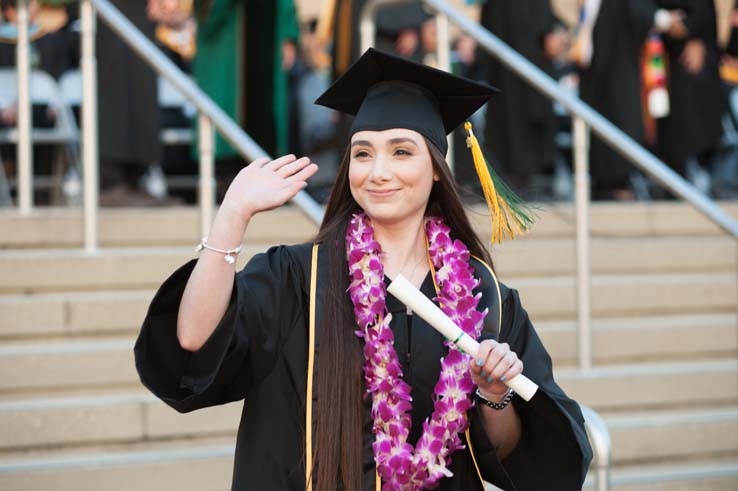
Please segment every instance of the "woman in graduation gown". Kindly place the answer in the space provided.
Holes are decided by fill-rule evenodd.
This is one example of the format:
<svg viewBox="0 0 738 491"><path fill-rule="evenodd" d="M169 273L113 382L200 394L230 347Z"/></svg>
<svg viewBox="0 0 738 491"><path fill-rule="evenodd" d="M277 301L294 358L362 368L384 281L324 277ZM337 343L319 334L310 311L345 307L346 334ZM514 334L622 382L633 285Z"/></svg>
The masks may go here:
<svg viewBox="0 0 738 491"><path fill-rule="evenodd" d="M370 49L316 102L354 116L351 141L340 168L315 245L278 246L255 256L241 272L235 272L234 257L252 215L282 205L304 186L317 167L306 158L257 159L233 180L197 260L182 266L162 285L151 304L135 348L136 364L144 385L180 413L245 398L236 447L232 489L306 490L423 490L483 490L482 478L506 490L580 490L591 456L579 408L554 382L550 360L515 291L496 281L486 249L472 231L445 163L446 135L490 97L492 88ZM387 281L401 274L432 298L439 297L444 309L469 333L481 338L480 350L474 358L464 356L384 289ZM502 383L522 372L541 387L528 403L516 396Z"/></svg>

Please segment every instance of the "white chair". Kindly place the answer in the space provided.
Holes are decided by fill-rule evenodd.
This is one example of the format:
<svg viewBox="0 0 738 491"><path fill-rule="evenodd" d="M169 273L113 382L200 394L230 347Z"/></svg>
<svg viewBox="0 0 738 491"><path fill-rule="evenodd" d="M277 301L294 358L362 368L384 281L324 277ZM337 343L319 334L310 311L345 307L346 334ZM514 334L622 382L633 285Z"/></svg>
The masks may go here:
<svg viewBox="0 0 738 491"><path fill-rule="evenodd" d="M79 107L82 103L82 81L80 69L73 69L67 71L62 74L58 82L60 94L67 106L72 107Z"/></svg>
<svg viewBox="0 0 738 491"><path fill-rule="evenodd" d="M158 104L160 109L179 109L184 115L190 119L193 117L195 110L191 103L187 100L181 92L163 77L158 76ZM160 135L161 142L165 145L191 145L195 140L193 128L162 128Z"/></svg>
<svg viewBox="0 0 738 491"><path fill-rule="evenodd" d="M164 77L158 76L158 106L161 111L172 110L178 111L191 122L197 111L193 104L173 85ZM160 195L162 191L157 191L158 188L171 189L191 189L197 187L198 179L197 175L185 175L165 176L160 166L152 166L147 172L145 186L152 195ZM187 127L170 127L162 126L160 133L160 140L163 146L172 146L193 145L195 141L195 132L191 125Z"/></svg>
<svg viewBox="0 0 738 491"><path fill-rule="evenodd" d="M56 145L62 151L55 153L53 165L53 175L49 178L34 177L34 187L43 188L50 188L54 190L53 201L59 201L62 176L65 167L64 152L69 166L79 169L79 133L72 112L62 97L57 82L47 73L40 70L31 70L29 84L31 105L45 105L55 112L54 128L32 128L32 139L33 143ZM14 68L0 68L0 104L6 105L15 104L17 100L17 72ZM0 130L0 143L16 144L19 137L18 128L5 128Z"/></svg>

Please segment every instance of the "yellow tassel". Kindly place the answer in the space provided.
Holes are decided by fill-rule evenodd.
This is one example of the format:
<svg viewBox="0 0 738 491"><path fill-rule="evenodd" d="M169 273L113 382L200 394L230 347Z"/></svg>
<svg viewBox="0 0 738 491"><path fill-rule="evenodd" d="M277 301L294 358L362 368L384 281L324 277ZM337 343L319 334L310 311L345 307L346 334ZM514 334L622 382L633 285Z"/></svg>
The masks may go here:
<svg viewBox="0 0 738 491"><path fill-rule="evenodd" d="M496 188L477 139L473 132L471 123L467 121L464 125L467 135L466 144L471 150L476 171L478 175L491 217L492 223L491 241L493 244L502 242L505 238L514 239L516 234L526 231L528 227L524 220L520 217Z"/></svg>

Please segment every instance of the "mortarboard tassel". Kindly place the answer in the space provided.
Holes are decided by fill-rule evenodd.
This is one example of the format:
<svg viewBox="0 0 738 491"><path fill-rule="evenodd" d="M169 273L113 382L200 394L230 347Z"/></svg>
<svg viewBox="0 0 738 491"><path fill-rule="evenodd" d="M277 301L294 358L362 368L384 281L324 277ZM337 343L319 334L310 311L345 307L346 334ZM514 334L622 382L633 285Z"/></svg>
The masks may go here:
<svg viewBox="0 0 738 491"><path fill-rule="evenodd" d="M472 124L468 121L463 125L468 135L466 141L467 147L471 149L475 168L481 183L484 195L490 212L492 223L491 243L501 243L505 238L514 239L516 235L526 232L534 222L530 209L496 174L492 168L487 164L478 142L472 130Z"/></svg>

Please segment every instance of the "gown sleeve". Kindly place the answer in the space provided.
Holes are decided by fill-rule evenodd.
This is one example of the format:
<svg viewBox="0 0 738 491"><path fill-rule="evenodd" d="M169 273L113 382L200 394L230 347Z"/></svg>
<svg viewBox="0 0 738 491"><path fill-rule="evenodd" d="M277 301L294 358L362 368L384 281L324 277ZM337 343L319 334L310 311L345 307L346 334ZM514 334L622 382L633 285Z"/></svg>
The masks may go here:
<svg viewBox="0 0 738 491"><path fill-rule="evenodd" d="M192 260L178 269L160 287L151 304L134 348L136 365L142 383L159 398L179 412L188 412L199 408L222 404L244 398L249 390L270 373L280 355L284 340L293 326L300 322L304 300L304 278L299 263L287 247L280 246L253 257L242 271L236 274L231 299L223 318L201 349L191 353L180 346L176 334L177 316L183 291L196 262Z"/></svg>
<svg viewBox="0 0 738 491"><path fill-rule="evenodd" d="M592 452L584 427L584 420L577 403L566 396L554 380L551 359L532 325L527 313L521 305L518 292L501 285L503 313L500 342L506 342L524 363L524 374L539 385L539 389L529 403L515 395L512 402L521 420L521 437L515 449L504 460L499 461L480 420L479 408L472 412L470 433L482 476L488 481L505 490L527 491L531 490L570 491L581 489L592 456Z"/></svg>

